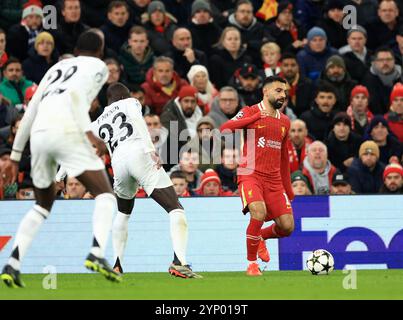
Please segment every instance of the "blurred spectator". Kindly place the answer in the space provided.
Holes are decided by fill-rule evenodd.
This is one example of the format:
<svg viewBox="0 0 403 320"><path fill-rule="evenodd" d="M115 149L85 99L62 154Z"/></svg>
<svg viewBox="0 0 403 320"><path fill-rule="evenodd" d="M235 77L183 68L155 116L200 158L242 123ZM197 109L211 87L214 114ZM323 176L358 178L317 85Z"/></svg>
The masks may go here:
<svg viewBox="0 0 403 320"><path fill-rule="evenodd" d="M318 86L316 94L310 110L306 111L302 114L300 118L306 123L308 130L309 134L315 138L323 141L327 137L329 133L332 120L336 112L333 109L337 102L335 90L333 87L325 83L323 83Z"/></svg>
<svg viewBox="0 0 403 320"><path fill-rule="evenodd" d="M60 54L69 53L73 53L76 44L79 36L85 31L89 29L89 27L81 22L81 6L79 0L61 0L61 16L58 21L57 29L51 31L55 39L56 47Z"/></svg>
<svg viewBox="0 0 403 320"><path fill-rule="evenodd" d="M199 161L198 153L191 150L186 150L182 152L181 151L179 163L171 168L171 170L167 173L170 174L176 171L182 171L186 178L188 184L188 188L190 192L194 191L200 185L201 177L203 173L198 169L199 164L198 159Z"/></svg>
<svg viewBox="0 0 403 320"><path fill-rule="evenodd" d="M88 191L88 194L87 191L85 187L79 180L74 177L67 177L65 190L64 197L66 199L79 199L92 198Z"/></svg>
<svg viewBox="0 0 403 320"><path fill-rule="evenodd" d="M402 71L401 66L396 65L393 52L390 48L383 47L376 50L370 70L363 79L362 84L367 87L371 94L369 103L370 109L373 114L384 114L388 111L390 94L394 84L402 81Z"/></svg>
<svg viewBox="0 0 403 320"><path fill-rule="evenodd" d="M28 56L29 49L34 46L36 36L42 31L42 19L43 21L42 3L38 0L30 0L23 5L21 22L10 27L7 36L7 51L9 55L17 58L21 61L25 60Z"/></svg>
<svg viewBox="0 0 403 320"><path fill-rule="evenodd" d="M220 89L218 97L214 99L210 113L208 114L214 121L218 129L223 123L233 118L237 114L240 109L240 104L238 93L234 88L229 86L226 86Z"/></svg>
<svg viewBox="0 0 403 320"><path fill-rule="evenodd" d="M145 104L150 106L152 112L159 115L163 112L163 107L167 104L169 100L176 98L181 88L187 85L187 81L179 77L179 76L174 70L174 63L171 58L160 56L155 59L152 68L146 73L146 81L140 86L145 90L146 96Z"/></svg>
<svg viewBox="0 0 403 320"><path fill-rule="evenodd" d="M215 21L212 15L212 10L210 4L208 0L197 0L193 2L191 12L191 21L189 27L189 29L192 35L193 43L193 48L203 51L209 58L212 53L213 47L219 40L222 30Z"/></svg>
<svg viewBox="0 0 403 320"><path fill-rule="evenodd" d="M214 99L218 94L217 90L211 82L209 78L209 74L207 68L201 65L193 65L190 69L187 75L190 84L198 90L197 98L203 103L204 107L203 113L205 114L209 112Z"/></svg>
<svg viewBox="0 0 403 320"><path fill-rule="evenodd" d="M327 36L324 30L318 27L313 27L315 28L310 29L307 35L308 42L306 46L298 52L297 57L298 63L300 67L300 73L307 77L309 77L312 81L316 82L321 72L325 67L327 61L329 57L337 53L336 49L330 47L327 43Z"/></svg>
<svg viewBox="0 0 403 320"><path fill-rule="evenodd" d="M180 26L184 26L188 24L190 20L190 15L191 11L192 1L182 0L165 0L162 2L164 2L167 8L169 8L170 13L177 21L177 25Z"/></svg>
<svg viewBox="0 0 403 320"><path fill-rule="evenodd" d="M350 94L353 87L358 83L354 80L352 80L346 69L344 61L340 56L334 55L327 60L325 68L320 76L321 80L328 83L334 87L336 92L337 102L335 108L339 111L346 111L349 104Z"/></svg>
<svg viewBox="0 0 403 320"><path fill-rule="evenodd" d="M207 169L205 173L203 174L201 178L201 182L199 187L196 191L196 195L197 194L201 196L216 196L214 197L221 196L219 197L227 196L231 196L233 195L231 191L224 191L222 188L221 181L217 173L212 169Z"/></svg>
<svg viewBox="0 0 403 320"><path fill-rule="evenodd" d="M236 28L240 31L241 35L242 42L242 46L246 48L248 54L255 61L260 58L260 48L262 44L268 40L265 34L265 29L262 23L257 20L254 16L254 11L253 4L248 0L239 0L236 5L234 13L230 14L228 18L228 26L232 26Z"/></svg>
<svg viewBox="0 0 403 320"><path fill-rule="evenodd" d="M376 20L368 23L366 26L367 32L371 35L368 39L368 43L367 45L370 49L374 50L382 45L390 45L394 40L398 28L401 21L399 21L399 10L397 5L394 0L382 0L379 2L377 14L378 16Z"/></svg>
<svg viewBox="0 0 403 320"><path fill-rule="evenodd" d="M403 83L397 83L394 87L391 93L390 100L391 103L389 111L385 116L391 131L399 140L402 145L403 141Z"/></svg>
<svg viewBox="0 0 403 320"><path fill-rule="evenodd" d="M159 116L154 114L146 114L144 118L153 143L157 153L160 157L164 164L166 162L167 156L166 154L167 150L163 150L163 147L168 137L168 130L162 126Z"/></svg>
<svg viewBox="0 0 403 320"><path fill-rule="evenodd" d="M1 2L0 11L0 26L3 30L7 30L13 25L17 23L21 20L21 17L23 5L26 1L27 0L12 0L10 1L4 0Z"/></svg>
<svg viewBox="0 0 403 320"><path fill-rule="evenodd" d="M397 163L392 163L385 167L383 174L383 185L381 186L380 193L385 194L403 194L403 167Z"/></svg>
<svg viewBox="0 0 403 320"><path fill-rule="evenodd" d="M8 99L4 98L0 91L0 129L9 126L12 120L18 112L18 111L15 107L11 105ZM0 130L0 134L2 131L4 130Z"/></svg>
<svg viewBox="0 0 403 320"><path fill-rule="evenodd" d="M3 79L0 84L0 91L3 95L6 98L10 101L12 105L16 106L21 107L24 102L24 95L27 88L31 86L33 82L26 79L23 75L22 67L21 63L17 58L10 57L4 66L3 71Z"/></svg>
<svg viewBox="0 0 403 320"><path fill-rule="evenodd" d="M333 176L337 170L331 163L328 159L328 153L326 145L320 141L315 141L309 145L308 150L307 156L303 162L303 174L308 177L311 186L314 194L330 194L330 187Z"/></svg>
<svg viewBox="0 0 403 320"><path fill-rule="evenodd" d="M367 87L360 85L356 85L351 92L350 105L347 109L347 113L351 120L351 130L361 136L363 136L367 127L369 123L372 119L373 115L368 109L369 93Z"/></svg>
<svg viewBox="0 0 403 320"><path fill-rule="evenodd" d="M142 25L147 22L149 18L148 15L147 10L148 6L151 1L152 0L126 0L126 2L129 7L130 13L130 17L131 25Z"/></svg>
<svg viewBox="0 0 403 320"><path fill-rule="evenodd" d="M120 64L116 59L112 58L108 58L104 60L109 72L108 78L106 82L103 86L98 95L98 97L102 106L105 107L107 104L106 92L109 85L113 83L118 82L126 83L126 77L121 65Z"/></svg>
<svg viewBox="0 0 403 320"><path fill-rule="evenodd" d="M50 68L58 61L59 55L55 49L55 45L53 37L50 33L46 32L41 32L36 38L34 48L31 48L29 52L29 57L23 61L22 65L24 73L27 79L39 84L43 77Z"/></svg>
<svg viewBox="0 0 403 320"><path fill-rule="evenodd" d="M356 8L357 12L356 16L357 22L360 26L366 25L374 21L377 17L377 13L378 1L376 0L347 0L346 5L352 5Z"/></svg>
<svg viewBox="0 0 403 320"><path fill-rule="evenodd" d="M182 78L186 78L188 72L193 65L202 65L207 66L207 58L204 52L193 48L192 41L192 36L189 30L185 28L179 28L174 31L172 39L172 49L166 54L173 59L174 63L174 69L178 74Z"/></svg>
<svg viewBox="0 0 403 320"><path fill-rule="evenodd" d="M341 112L336 114L333 120L332 125L333 128L325 142L328 148L328 156L331 163L338 169L342 172L345 172L348 167L352 164L354 158L358 153L359 148L361 143L361 138L362 137L351 131L351 119L345 112Z"/></svg>
<svg viewBox="0 0 403 320"><path fill-rule="evenodd" d="M241 35L238 29L234 27L226 27L222 33L215 52L209 59L209 69L211 80L215 85L219 89L227 85L234 72L246 62L252 63L252 58L246 54L246 49L241 46Z"/></svg>
<svg viewBox="0 0 403 320"><path fill-rule="evenodd" d="M213 15L217 22L220 26L224 26L227 24L228 16L232 13L233 13L235 6L238 0L211 0L209 1L212 7Z"/></svg>
<svg viewBox="0 0 403 320"><path fill-rule="evenodd" d="M367 36L367 32L363 27L359 26L355 26L350 29L347 33L347 45L339 49L339 52L342 56L346 65L346 71L350 74L351 78L359 82L361 82L368 71L371 63L371 58L372 52L366 48Z"/></svg>
<svg viewBox="0 0 403 320"><path fill-rule="evenodd" d="M258 103L263 99L262 86L263 82L263 78L259 72L258 68L254 64L245 63L241 68L236 71L233 77L229 80L229 85L233 87L237 90L241 100L243 100L244 104L250 106L254 105Z"/></svg>
<svg viewBox="0 0 403 320"><path fill-rule="evenodd" d="M117 54L122 46L127 40L128 33L131 27L131 23L129 20L129 10L128 5L123 1L115 0L109 3L107 14L107 22L100 27L105 36L105 46L113 50Z"/></svg>
<svg viewBox="0 0 403 320"><path fill-rule="evenodd" d="M151 113L151 110L149 106L145 104L145 92L143 88L141 86L129 83L127 86L130 92L131 97L132 97L138 100L140 103L142 107L142 114L143 116L147 115Z"/></svg>
<svg viewBox="0 0 403 320"><path fill-rule="evenodd" d="M280 75L284 77L288 82L289 86L288 95L288 107L290 107L298 118L305 111L309 110L309 105L311 104L313 87L312 86L312 81L308 78L303 75L299 72L299 66L297 61L296 56L290 53L286 53L282 55L281 62L281 71Z"/></svg>
<svg viewBox="0 0 403 320"><path fill-rule="evenodd" d="M309 185L308 178L299 170L295 171L291 174L291 183L293 191L295 196L302 195L312 195L312 193L309 187Z"/></svg>
<svg viewBox="0 0 403 320"><path fill-rule="evenodd" d="M283 104L279 110L278 108L279 112L285 113L284 114L292 121L297 119L297 117L293 111L288 105L289 100L287 98Z"/></svg>
<svg viewBox="0 0 403 320"><path fill-rule="evenodd" d="M263 44L260 50L261 52L261 58L263 62L263 69L266 77L279 74L281 71L280 67L281 65L280 61L281 55L281 50L279 46L274 42L269 42L264 44Z"/></svg>
<svg viewBox="0 0 403 320"><path fill-rule="evenodd" d="M359 151L359 158L355 158L352 164L347 171L352 189L355 193L359 194L378 193L382 184L382 176L385 166L384 164L379 161L379 146L373 141L366 141L361 144Z"/></svg>
<svg viewBox="0 0 403 320"><path fill-rule="evenodd" d="M140 85L146 80L147 71L152 67L155 57L153 51L149 45L149 42L146 30L141 26L133 26L129 32L128 40L120 49L119 59L122 64L127 75L128 82Z"/></svg>
<svg viewBox="0 0 403 320"><path fill-rule="evenodd" d="M178 27L176 25L166 13L165 5L160 1L152 1L147 8L147 12L150 20L145 23L145 27L147 31L150 44L156 56L162 55L167 53L171 48L171 42L174 30Z"/></svg>
<svg viewBox="0 0 403 320"><path fill-rule="evenodd" d="M396 63L401 66L403 66L403 23L402 23L399 28L396 35L394 45L392 46L394 54L396 59Z"/></svg>
<svg viewBox="0 0 403 320"><path fill-rule="evenodd" d="M184 147L194 151L198 152L199 156L199 166L200 170L204 172L207 168L213 168L221 162L221 144L220 135L214 134L213 129L216 127L213 119L208 116L204 116L198 121L197 126L197 135L192 138Z"/></svg>
<svg viewBox="0 0 403 320"><path fill-rule="evenodd" d="M224 146L221 151L221 163L216 167L216 171L221 180L223 189L232 191L233 193L237 193L237 169L240 158L240 154L238 148L232 148Z"/></svg>
<svg viewBox="0 0 403 320"><path fill-rule="evenodd" d="M330 195L350 195L354 194L347 174L345 173L336 172L333 177L332 182Z"/></svg>
<svg viewBox="0 0 403 320"><path fill-rule="evenodd" d="M104 44L103 49L103 59L113 58L117 60L118 59L118 55L116 52L105 45L105 36L101 29L97 28L90 28L85 31L87 32L92 32L98 34L102 39ZM73 56L74 58L74 55Z"/></svg>
<svg viewBox="0 0 403 320"><path fill-rule="evenodd" d="M318 23L317 26L324 30L328 38L329 45L333 47L338 49L346 44L346 35L347 31L344 27L343 24L344 15L343 8L345 4L343 0L328 0L324 8L324 17L321 18Z"/></svg>
<svg viewBox="0 0 403 320"><path fill-rule="evenodd" d="M16 197L17 200L33 200L35 199L34 188L32 180L30 177L25 177L23 181L17 184L18 186Z"/></svg>
<svg viewBox="0 0 403 320"><path fill-rule="evenodd" d="M307 30L308 30L317 25L319 21L323 14L325 2L324 0L295 0L296 9L295 7L296 16L296 20Z"/></svg>
<svg viewBox="0 0 403 320"><path fill-rule="evenodd" d="M303 162L307 154L307 150L309 146L312 142L312 138L308 137L308 131L305 122L299 119L291 121L289 132L288 148L290 167L290 172L292 173L298 170L302 170L303 166Z"/></svg>
<svg viewBox="0 0 403 320"><path fill-rule="evenodd" d="M393 161L399 161L402 155L402 146L397 139L391 132L387 120L383 117L377 114L371 121L369 125L363 138L365 140L373 140L377 144L379 148L380 154L379 160L385 164L387 164Z"/></svg>
<svg viewBox="0 0 403 320"><path fill-rule="evenodd" d="M6 34L4 30L2 29L0 29L0 73L2 69L4 64L7 62L8 58L8 56L6 52ZM0 81L1 79L1 74L0 76Z"/></svg>
<svg viewBox="0 0 403 320"><path fill-rule="evenodd" d="M191 139L197 135L197 124L203 115L201 110L197 104L197 90L191 86L183 86L180 90L177 98L169 101L165 106L161 115L161 123L169 131L169 136L167 139L167 150L170 156L168 160L170 164L176 163L178 153L181 148ZM175 150L171 150L172 147Z"/></svg>
<svg viewBox="0 0 403 320"><path fill-rule="evenodd" d="M14 197L16 192L17 187L16 183L9 185L5 185L3 180L3 176L0 175L0 200L5 199L9 199ZM0 146L0 172L3 172L3 169L7 163L10 159L11 149L4 146Z"/></svg>
<svg viewBox="0 0 403 320"><path fill-rule="evenodd" d="M190 197L191 195L188 189L188 184L186 180L186 177L184 173L180 171L175 171L170 174L170 178L173 184L173 186L178 197Z"/></svg>
<svg viewBox="0 0 403 320"><path fill-rule="evenodd" d="M277 9L277 14L276 18L269 20L266 29L274 40L280 47L283 52L290 52L297 53L298 50L305 46L307 42L306 37L306 30L301 26L294 20L293 11L294 8L292 3L287 0L282 0L284 1L279 1Z"/></svg>

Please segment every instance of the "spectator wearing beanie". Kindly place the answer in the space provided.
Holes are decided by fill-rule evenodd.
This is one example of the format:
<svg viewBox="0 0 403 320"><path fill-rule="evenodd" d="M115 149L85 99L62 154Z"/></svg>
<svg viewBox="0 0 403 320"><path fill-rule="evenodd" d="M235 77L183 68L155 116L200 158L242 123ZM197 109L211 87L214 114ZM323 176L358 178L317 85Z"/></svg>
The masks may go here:
<svg viewBox="0 0 403 320"><path fill-rule="evenodd" d="M304 48L298 52L297 57L298 62L300 67L300 73L309 78L316 83L316 81L319 77L321 72L325 68L327 59L338 52L336 49L329 46L327 42L327 36L325 32L322 28L314 27L310 29L307 35L308 44Z"/></svg>
<svg viewBox="0 0 403 320"><path fill-rule="evenodd" d="M141 86L145 92L145 104L151 107L152 113L159 115L162 113L164 107L167 103L169 101L176 98L180 90L183 86L188 85L187 81L179 77L179 76L174 70L174 62L170 57L160 56L154 59L153 67L148 70L145 81Z"/></svg>
<svg viewBox="0 0 403 320"><path fill-rule="evenodd" d="M317 26L322 28L326 33L328 37L330 45L335 48L339 49L346 44L346 39L347 29L343 27L343 23L344 15L343 8L345 5L344 1L340 0L327 0L324 10L325 13L323 18L318 22Z"/></svg>
<svg viewBox="0 0 403 320"><path fill-rule="evenodd" d="M379 192L383 179L383 173L385 166L379 159L380 154L378 145L373 141L366 141L361 144L359 151L359 157L354 159L352 164L347 171L352 188L353 191L358 194L374 194Z"/></svg>
<svg viewBox="0 0 403 320"><path fill-rule="evenodd" d="M366 74L369 70L371 62L372 51L366 47L367 37L367 33L365 29L361 26L358 25L348 30L347 35L347 45L339 49L339 54L341 54L346 64L346 68L352 79L361 82Z"/></svg>
<svg viewBox="0 0 403 320"><path fill-rule="evenodd" d="M392 163L387 166L386 166L384 171L383 174L383 184L381 188L379 193L384 194L403 194L403 168L400 164L396 163Z"/></svg>
<svg viewBox="0 0 403 320"><path fill-rule="evenodd" d="M297 170L291 174L291 183L293 191L295 196L306 195L312 195L312 193L309 184L308 178L299 170Z"/></svg>
<svg viewBox="0 0 403 320"><path fill-rule="evenodd" d="M213 46L218 43L222 30L220 26L216 23L212 15L212 10L210 4L207 0L197 0L193 2L191 10L191 21L189 27L189 29L192 35L193 43L193 48L203 51L208 58L212 54L213 50Z"/></svg>
<svg viewBox="0 0 403 320"><path fill-rule="evenodd" d="M402 144L400 144L398 140L391 132L387 120L383 116L377 115L371 121L369 125L363 138L363 140L372 140L378 145L380 152L380 161L387 164L393 161L400 161L402 154Z"/></svg>
<svg viewBox="0 0 403 320"><path fill-rule="evenodd" d="M218 197L227 196L231 196L234 194L230 191L224 191L222 188L221 181L217 173L212 169L207 169L205 173L202 175L201 180L200 187L196 190L196 194L200 196L214 196Z"/></svg>
<svg viewBox="0 0 403 320"><path fill-rule="evenodd" d="M55 45L53 37L50 33L46 32L41 32L36 38L34 48L30 48L29 57L22 64L22 65L26 78L38 84L39 84L43 77L50 68L58 61L59 55L55 49Z"/></svg>
<svg viewBox="0 0 403 320"><path fill-rule="evenodd" d="M371 112L368 107L369 97L369 93L367 87L360 85L356 85L351 92L350 104L346 111L351 120L351 130L361 136L363 136L367 127L374 116Z"/></svg>
<svg viewBox="0 0 403 320"><path fill-rule="evenodd" d="M200 108L197 104L197 89L188 85L184 85L180 90L177 97L169 101L164 107L160 118L163 126L168 130L169 134L166 142L168 153L176 158L176 160L180 149L191 139L197 135L197 127L198 121L204 116ZM177 141L178 149L176 155L172 155L170 151L170 146L173 141ZM168 163L172 163L171 158L170 158ZM177 125L177 132L174 126Z"/></svg>
<svg viewBox="0 0 403 320"><path fill-rule="evenodd" d="M163 2L159 1L152 1L148 6L147 11L149 19L144 25L147 31L150 45L154 52L156 56L163 55L167 53L171 49L171 45L172 37L174 32L177 27L171 15L167 14L165 6Z"/></svg>
<svg viewBox="0 0 403 320"><path fill-rule="evenodd" d="M390 103L391 103L389 111L385 116L391 131L399 140L402 145L403 141L403 83L397 83L394 87L391 94L390 99Z"/></svg>
<svg viewBox="0 0 403 320"><path fill-rule="evenodd" d="M369 103L370 109L373 114L379 114L383 115L388 111L390 104L390 95L394 84L402 81L402 70L401 66L396 65L393 51L387 47L382 47L377 49L373 57L373 60L370 69L362 80L362 84L367 87L367 88L371 94Z"/></svg>
<svg viewBox="0 0 403 320"><path fill-rule="evenodd" d="M352 162L354 158L358 153L359 148L361 143L361 138L362 137L351 131L351 120L349 116L344 112L339 112L334 118L332 124L332 130L329 135L325 142L328 148L328 156L331 163L338 169L342 172L345 172Z"/></svg>
<svg viewBox="0 0 403 320"><path fill-rule="evenodd" d="M350 94L352 90L357 83L355 80L352 80L346 69L346 67L343 58L338 55L333 55L327 60L325 68L321 74L320 79L326 82L334 87L336 92L337 99L337 103L335 109L342 111L346 111L349 104Z"/></svg>
<svg viewBox="0 0 403 320"><path fill-rule="evenodd" d="M277 43L280 47L282 52L290 52L295 54L307 43L306 36L306 30L295 21L293 15L293 4L287 0L279 2L277 9L277 16L267 22L268 24L266 29L273 38L273 41Z"/></svg>
<svg viewBox="0 0 403 320"><path fill-rule="evenodd" d="M54 37L56 45L58 52L62 55L66 53L74 53L74 49L76 45L78 39L81 34L90 28L81 21L81 6L80 1L76 0L61 0L61 15L58 21L57 29L50 31Z"/></svg>
<svg viewBox="0 0 403 320"><path fill-rule="evenodd" d="M21 61L25 60L28 56L28 50L34 46L36 36L43 30L42 27L43 14L42 9L42 3L38 0L30 0L23 5L21 22L10 27L7 34L7 45L6 49L9 55L17 58Z"/></svg>

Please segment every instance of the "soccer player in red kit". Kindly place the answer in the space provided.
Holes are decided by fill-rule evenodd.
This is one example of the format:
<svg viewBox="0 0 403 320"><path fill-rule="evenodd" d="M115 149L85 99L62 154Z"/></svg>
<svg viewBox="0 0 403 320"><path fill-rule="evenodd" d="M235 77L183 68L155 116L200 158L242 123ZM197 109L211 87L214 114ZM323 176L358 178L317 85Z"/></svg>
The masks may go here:
<svg viewBox="0 0 403 320"><path fill-rule="evenodd" d="M264 239L285 237L290 235L294 229L294 221L290 202L294 197L291 184L287 140L290 124L289 118L278 110L283 106L287 98L287 81L277 76L266 77L263 86L263 100L256 105L244 107L234 118L221 125L220 131L228 129L233 132L238 129L243 129L244 137L243 153L237 174L238 180L238 187L243 203L243 214L250 212L250 221L246 231L248 268L246 273L250 276L258 276L262 275L257 262L257 256L267 263L270 259ZM265 221L275 220L273 224L266 228L262 228Z"/></svg>

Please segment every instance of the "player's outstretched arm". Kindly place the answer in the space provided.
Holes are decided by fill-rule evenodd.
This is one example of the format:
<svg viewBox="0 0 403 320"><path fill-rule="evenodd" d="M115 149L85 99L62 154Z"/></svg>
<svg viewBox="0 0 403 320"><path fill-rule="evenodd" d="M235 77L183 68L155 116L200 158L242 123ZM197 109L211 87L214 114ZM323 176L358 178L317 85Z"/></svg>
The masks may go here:
<svg viewBox="0 0 403 320"><path fill-rule="evenodd" d="M262 117L263 115L259 112L252 113L248 106L240 111L239 111L237 115L233 118L221 125L220 130L222 132L225 130L229 130L233 132L237 129L242 129L246 127L250 124L256 121Z"/></svg>

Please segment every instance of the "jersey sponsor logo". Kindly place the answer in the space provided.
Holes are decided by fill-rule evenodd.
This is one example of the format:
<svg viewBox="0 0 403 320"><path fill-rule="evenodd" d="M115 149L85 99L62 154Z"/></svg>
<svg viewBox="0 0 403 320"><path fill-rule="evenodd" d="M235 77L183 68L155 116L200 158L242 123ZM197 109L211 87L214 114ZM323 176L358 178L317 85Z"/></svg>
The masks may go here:
<svg viewBox="0 0 403 320"><path fill-rule="evenodd" d="M264 148L266 143L266 139L264 137L260 137L258 141L257 146L261 148Z"/></svg>
<svg viewBox="0 0 403 320"><path fill-rule="evenodd" d="M280 141L268 140L267 140L263 137L258 138L257 147L263 148L266 147L277 149L281 149L281 143Z"/></svg>

